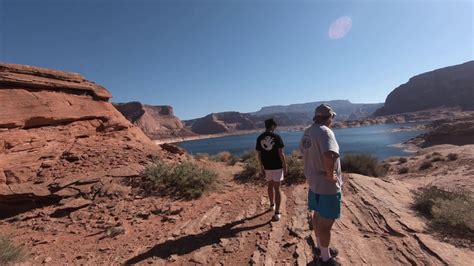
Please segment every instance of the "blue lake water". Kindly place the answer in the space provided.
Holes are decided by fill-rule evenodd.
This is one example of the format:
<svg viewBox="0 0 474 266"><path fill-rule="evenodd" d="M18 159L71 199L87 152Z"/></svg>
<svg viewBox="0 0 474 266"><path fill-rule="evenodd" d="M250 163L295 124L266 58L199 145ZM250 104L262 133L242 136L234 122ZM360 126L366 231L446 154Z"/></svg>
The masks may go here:
<svg viewBox="0 0 474 266"><path fill-rule="evenodd" d="M424 132L419 130L409 131L395 131L401 127L412 127L420 124L409 123L405 124L387 124L364 127L337 129L333 129L341 150L341 155L352 153L366 153L371 154L381 159L393 156L401 156L406 155L409 153L400 148L393 146L395 144L401 143ZM176 144L185 149L191 154L203 153L216 154L222 151L228 151L236 155L239 155L248 150L255 148L256 140L259 133L253 133L253 134L230 136L208 139L189 141ZM283 139L285 146L285 152L289 153L298 148L303 131L281 131L276 133L279 133Z"/></svg>

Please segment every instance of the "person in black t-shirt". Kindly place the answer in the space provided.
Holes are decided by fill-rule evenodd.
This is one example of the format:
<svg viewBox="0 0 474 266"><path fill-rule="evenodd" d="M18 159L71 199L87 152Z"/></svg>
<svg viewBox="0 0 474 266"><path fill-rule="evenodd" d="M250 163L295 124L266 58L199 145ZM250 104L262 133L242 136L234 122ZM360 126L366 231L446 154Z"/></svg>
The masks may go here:
<svg viewBox="0 0 474 266"><path fill-rule="evenodd" d="M281 198L280 191L280 183L284 180L284 176L287 172L287 168L286 161L283 149L284 145L281 137L273 131L277 128L276 122L272 119L267 119L265 122L266 131L257 138L256 149L258 152L258 159L261 170L261 175L265 177L268 184L268 193L270 201L271 209L276 211L273 220L277 221L281 218L280 209Z"/></svg>

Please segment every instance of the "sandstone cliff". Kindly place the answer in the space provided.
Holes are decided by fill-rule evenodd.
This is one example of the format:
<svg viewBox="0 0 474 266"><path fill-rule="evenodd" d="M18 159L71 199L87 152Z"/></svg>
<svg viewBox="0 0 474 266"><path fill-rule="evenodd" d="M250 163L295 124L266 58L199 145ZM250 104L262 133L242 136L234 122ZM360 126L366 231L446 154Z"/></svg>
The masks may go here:
<svg viewBox="0 0 474 266"><path fill-rule="evenodd" d="M118 103L114 105L128 120L138 127L148 136L152 139L159 139L190 136L195 135L195 134L185 128L182 122L174 115L172 106L158 106L146 105L139 102L131 102L127 103Z"/></svg>
<svg viewBox="0 0 474 266"><path fill-rule="evenodd" d="M113 194L118 185L113 177L137 176L153 155L158 152L156 147L142 132L123 117L108 101L111 95L105 88L84 79L81 75L16 64L0 64L0 212L2 217L45 204L56 203L64 198L80 196L89 199L98 195Z"/></svg>
<svg viewBox="0 0 474 266"><path fill-rule="evenodd" d="M418 111L427 109L443 107L454 107L458 106L465 110L474 110L474 61L470 61L463 64L442 68L412 77L408 82L398 87L389 94L383 107L377 110L374 115L379 116Z"/></svg>

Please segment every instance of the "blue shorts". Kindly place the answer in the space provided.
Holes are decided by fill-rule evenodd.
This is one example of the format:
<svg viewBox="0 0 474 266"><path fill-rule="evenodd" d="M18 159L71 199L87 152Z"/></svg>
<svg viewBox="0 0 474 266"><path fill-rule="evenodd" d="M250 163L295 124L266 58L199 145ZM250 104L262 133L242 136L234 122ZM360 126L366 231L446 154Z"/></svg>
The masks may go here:
<svg viewBox="0 0 474 266"><path fill-rule="evenodd" d="M340 218L341 212L341 200L342 196L341 193L334 194L328 195L317 194L309 190L308 195L308 208L318 213L320 217L334 220Z"/></svg>

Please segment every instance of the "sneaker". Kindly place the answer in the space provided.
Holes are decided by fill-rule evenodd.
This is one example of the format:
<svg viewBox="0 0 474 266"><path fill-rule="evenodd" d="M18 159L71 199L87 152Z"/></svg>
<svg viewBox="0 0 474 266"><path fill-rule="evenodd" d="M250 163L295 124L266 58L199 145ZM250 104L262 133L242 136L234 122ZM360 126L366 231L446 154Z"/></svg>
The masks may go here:
<svg viewBox="0 0 474 266"><path fill-rule="evenodd" d="M341 266L342 264L338 262L333 258L331 258L327 261L323 261L322 258L319 258L317 261L316 265L319 266Z"/></svg>
<svg viewBox="0 0 474 266"><path fill-rule="evenodd" d="M338 256L338 250L335 248L329 248L330 250L330 254L332 258L333 256L333 258ZM317 247L315 247L314 250L314 254L318 257L320 257L321 253L321 250Z"/></svg>
<svg viewBox="0 0 474 266"><path fill-rule="evenodd" d="M281 213L275 213L273 217L274 222L275 221L279 221L281 218Z"/></svg>
<svg viewBox="0 0 474 266"><path fill-rule="evenodd" d="M271 204L270 207L271 210L274 211L275 211L275 208L276 210L275 204Z"/></svg>

